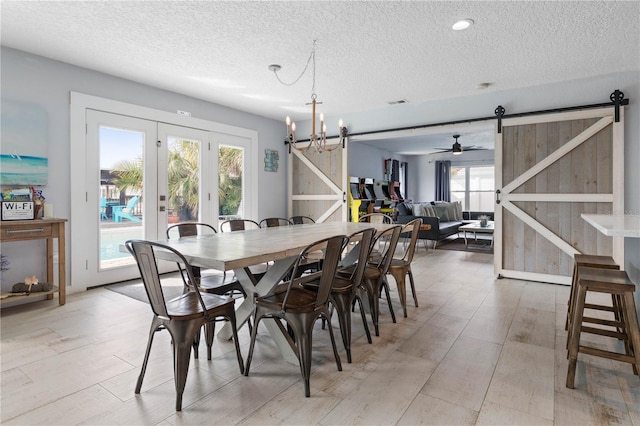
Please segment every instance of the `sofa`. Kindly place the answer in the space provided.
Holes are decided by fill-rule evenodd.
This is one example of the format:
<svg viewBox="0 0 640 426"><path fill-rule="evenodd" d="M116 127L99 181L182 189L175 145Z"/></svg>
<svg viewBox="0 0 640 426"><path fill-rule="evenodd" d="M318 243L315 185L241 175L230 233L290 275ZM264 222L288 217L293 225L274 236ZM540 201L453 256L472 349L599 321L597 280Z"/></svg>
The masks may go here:
<svg viewBox="0 0 640 426"><path fill-rule="evenodd" d="M428 202L412 203L404 201L396 206L398 223L407 223L416 218L421 218L423 224L427 224L431 225L431 230L420 230L418 238L424 240L433 240L435 249L437 242L458 233L458 228L463 224L461 203L457 202Z"/></svg>
<svg viewBox="0 0 640 426"><path fill-rule="evenodd" d="M432 229L419 232L418 238L424 240L430 240L434 242L434 250L438 242L452 235L457 234L460 226L474 220L479 220L480 216L487 215L489 220L493 220L494 212L466 211L462 211L462 206L460 202L444 202L440 201L426 202L410 202L406 201L396 205L397 218L397 222L401 224L410 222L416 218L421 218L423 224L430 224Z"/></svg>

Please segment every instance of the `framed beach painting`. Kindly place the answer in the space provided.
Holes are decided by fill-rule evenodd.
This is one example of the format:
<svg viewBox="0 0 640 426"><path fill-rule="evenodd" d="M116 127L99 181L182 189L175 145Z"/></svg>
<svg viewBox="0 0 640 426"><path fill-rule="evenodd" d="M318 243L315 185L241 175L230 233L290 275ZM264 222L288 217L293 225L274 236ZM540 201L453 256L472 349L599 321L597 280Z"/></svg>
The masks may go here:
<svg viewBox="0 0 640 426"><path fill-rule="evenodd" d="M47 123L48 119L46 111L41 107L37 105L2 99L1 112L1 138L2 142L0 146L0 185L6 186L15 185L44 185L48 183L47 132Z"/></svg>

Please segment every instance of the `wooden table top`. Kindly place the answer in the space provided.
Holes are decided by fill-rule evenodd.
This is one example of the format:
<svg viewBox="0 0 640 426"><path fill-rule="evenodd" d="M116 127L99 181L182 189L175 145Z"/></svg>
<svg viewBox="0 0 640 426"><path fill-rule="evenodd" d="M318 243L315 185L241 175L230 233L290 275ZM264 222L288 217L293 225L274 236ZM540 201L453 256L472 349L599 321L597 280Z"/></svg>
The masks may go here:
<svg viewBox="0 0 640 426"><path fill-rule="evenodd" d="M349 235L360 230L373 227L381 231L397 225L347 222L329 222L327 223L305 224L299 225L220 233L212 235L185 238L174 240L162 240L161 243L171 246L181 252L192 265L220 270L230 270L242 268L266 262L278 260L298 255L303 248L318 240L336 235Z"/></svg>

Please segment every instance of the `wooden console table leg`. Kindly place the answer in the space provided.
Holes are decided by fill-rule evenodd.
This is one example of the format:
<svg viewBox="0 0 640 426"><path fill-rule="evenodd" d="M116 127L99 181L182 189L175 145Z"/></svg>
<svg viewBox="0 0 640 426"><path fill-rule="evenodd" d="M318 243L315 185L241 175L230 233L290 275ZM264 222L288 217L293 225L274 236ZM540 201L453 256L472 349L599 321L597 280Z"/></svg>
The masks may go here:
<svg viewBox="0 0 640 426"><path fill-rule="evenodd" d="M59 291L58 295L59 299L59 305L64 305L66 302L66 264L65 241L65 229L64 222L60 222L58 225L58 230L57 234L58 240L58 260L59 282Z"/></svg>
<svg viewBox="0 0 640 426"><path fill-rule="evenodd" d="M46 271L47 276L46 281L49 283L54 283L54 273L53 275L54 270L53 259L54 255L53 250L53 238L50 237L46 239L46 246L47 266L46 264L47 272ZM53 299L53 293L47 295L47 300Z"/></svg>

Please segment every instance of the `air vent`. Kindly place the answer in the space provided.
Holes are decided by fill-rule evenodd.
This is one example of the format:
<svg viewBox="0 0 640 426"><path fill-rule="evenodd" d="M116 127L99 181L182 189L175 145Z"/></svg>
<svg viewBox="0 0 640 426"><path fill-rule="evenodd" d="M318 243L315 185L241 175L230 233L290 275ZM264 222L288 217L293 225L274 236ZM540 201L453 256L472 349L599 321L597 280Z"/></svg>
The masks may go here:
<svg viewBox="0 0 640 426"><path fill-rule="evenodd" d="M406 99L401 99L399 100L392 101L386 102L390 105L393 105L409 103L408 102Z"/></svg>

